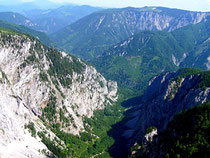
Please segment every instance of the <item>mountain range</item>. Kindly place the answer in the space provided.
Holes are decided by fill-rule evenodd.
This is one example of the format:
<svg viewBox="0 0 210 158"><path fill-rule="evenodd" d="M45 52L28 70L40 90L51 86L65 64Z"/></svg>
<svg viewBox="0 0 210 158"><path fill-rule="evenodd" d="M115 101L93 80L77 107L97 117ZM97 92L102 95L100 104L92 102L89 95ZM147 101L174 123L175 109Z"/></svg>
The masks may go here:
<svg viewBox="0 0 210 158"><path fill-rule="evenodd" d="M171 31L182 27L191 24L196 24L206 19L206 18L210 13L195 12L157 7L134 8L130 8L114 9L108 9L96 12L79 20L76 22L55 33L50 36L56 43L67 51L85 59L91 59L100 55L107 49L113 45L124 40L133 35L143 30L160 30Z"/></svg>
<svg viewBox="0 0 210 158"><path fill-rule="evenodd" d="M105 75L108 79L111 79L117 81L119 85L119 87L123 87L123 91L127 90L129 94L130 93L143 90L151 77L158 73L171 70L175 70L180 67L189 67L200 68L205 70L209 70L209 59L210 53L209 48L210 44L209 43L210 32L209 23L210 21L208 17L207 20L197 24L193 25L189 25L171 32L159 31L143 31L130 37L127 39L113 46L104 52L101 56L96 58L90 61L97 67L98 71Z"/></svg>
<svg viewBox="0 0 210 158"><path fill-rule="evenodd" d="M5 21L0 20L0 27L11 30L18 32L21 32L32 36L36 38L42 42L44 44L48 46L55 47L56 47L56 45L45 33L34 30L29 28L22 25L18 25L10 23L9 23Z"/></svg>
<svg viewBox="0 0 210 158"><path fill-rule="evenodd" d="M101 9L103 8L88 6L84 6L66 5L55 9L39 10L41 9L31 10L23 12L23 16L24 15L38 25L37 30L47 32L45 33L49 34L53 33L71 24L79 19L88 15L92 13Z"/></svg>
<svg viewBox="0 0 210 158"><path fill-rule="evenodd" d="M0 12L0 19L5 21L19 25L23 25L32 29L50 34L55 32L63 28L81 18L92 13L101 9L103 8L88 6L67 5L58 8L48 9L34 9L24 10L17 13L18 12Z"/></svg>
<svg viewBox="0 0 210 158"><path fill-rule="evenodd" d="M49 5L49 9L44 3L42 10L39 6L30 8L16 12L0 12L0 63L0 157L85 157L137 157L192 157L198 155L209 155L209 139L207 134L210 128L209 121L210 77L209 71L210 67L210 12L196 12L158 7L108 9L86 6L67 5L54 8L57 4ZM30 6L32 3L24 3ZM47 1L46 5L52 3Z"/></svg>

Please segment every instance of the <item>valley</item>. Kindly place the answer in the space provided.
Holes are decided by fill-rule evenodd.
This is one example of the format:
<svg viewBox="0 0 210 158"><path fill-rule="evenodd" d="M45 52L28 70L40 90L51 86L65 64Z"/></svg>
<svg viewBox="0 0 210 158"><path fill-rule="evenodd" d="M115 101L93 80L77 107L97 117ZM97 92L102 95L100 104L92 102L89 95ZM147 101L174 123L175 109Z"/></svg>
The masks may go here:
<svg viewBox="0 0 210 158"><path fill-rule="evenodd" d="M0 14L0 130L0 157L56 157L60 158L73 157L93 158L162 157L189 157L198 155L202 153L204 157L210 154L209 148L210 142L208 134L210 127L209 121L210 77L210 12L199 12L160 7L147 7L137 8L133 7L119 8L107 8L71 4L44 9L36 8L28 2L32 9L25 10L3 10ZM50 6L57 6L53 2L45 1ZM194 129L190 132L186 127ZM167 140L174 142L169 145Z"/></svg>

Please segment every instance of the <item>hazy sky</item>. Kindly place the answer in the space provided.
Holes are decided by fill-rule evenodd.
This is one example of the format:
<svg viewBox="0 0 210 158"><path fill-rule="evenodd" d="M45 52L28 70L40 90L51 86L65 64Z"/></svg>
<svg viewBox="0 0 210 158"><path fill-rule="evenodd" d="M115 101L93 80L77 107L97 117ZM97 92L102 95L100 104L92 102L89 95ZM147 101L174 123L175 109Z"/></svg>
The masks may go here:
<svg viewBox="0 0 210 158"><path fill-rule="evenodd" d="M67 2L71 3L80 4L85 5L83 4L89 5L107 7L124 7L131 6L135 7L152 6L161 6L173 8L183 9L197 11L210 11L210 0L49 0L49 1L61 3L62 2ZM39 0L19 0L23 2L36 1L41 1ZM13 1L18 1L16 0L7 0L8 1L12 2ZM4 1L6 1L4 0L0 0L0 3ZM41 0L44 1L46 0Z"/></svg>
<svg viewBox="0 0 210 158"><path fill-rule="evenodd" d="M122 7L131 6L135 7L152 6L162 6L174 8L184 9L188 10L201 11L210 11L210 0L51 0L49 1L60 2L68 2L80 4L87 4L96 6L115 7Z"/></svg>

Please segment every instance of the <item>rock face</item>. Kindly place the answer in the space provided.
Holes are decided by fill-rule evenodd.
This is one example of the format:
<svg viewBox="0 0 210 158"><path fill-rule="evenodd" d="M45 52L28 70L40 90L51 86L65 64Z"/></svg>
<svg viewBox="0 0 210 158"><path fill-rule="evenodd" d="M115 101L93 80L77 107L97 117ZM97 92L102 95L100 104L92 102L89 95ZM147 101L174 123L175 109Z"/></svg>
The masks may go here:
<svg viewBox="0 0 210 158"><path fill-rule="evenodd" d="M104 51L113 45L143 30L165 30L170 32L178 28L191 24L196 24L206 19L209 13L195 12L186 11L174 9L164 8L159 7L149 8L132 8L114 9L110 9L96 12L79 20L63 29L62 29L55 33L51 36L54 41L67 50L83 58L90 59L99 55ZM58 40L62 38L64 40Z"/></svg>
<svg viewBox="0 0 210 158"><path fill-rule="evenodd" d="M131 129L124 133L124 136L128 138L135 138L130 142L137 140L142 140L146 129L152 126L156 126L158 133L165 129L167 125L173 118L176 114L191 107L207 102L210 98L210 91L209 84L204 88L198 88L203 84L203 80L202 73L186 73L189 69L182 69L176 72L166 73L155 77L150 81L149 86L145 93L142 97L141 104L138 106L133 108L133 113L129 115L133 118L125 125ZM207 70L206 74L209 75L209 73Z"/></svg>
<svg viewBox="0 0 210 158"><path fill-rule="evenodd" d="M148 142L152 142L153 141L153 137L158 134L157 132L157 128L156 130L153 130L149 133L144 136L145 137L145 141Z"/></svg>
<svg viewBox="0 0 210 158"><path fill-rule="evenodd" d="M44 46L38 41L31 37L25 35L13 33L5 30L0 30L0 94L0 155L12 155L17 154L16 157L26 157L29 152L32 157L41 157L42 152L44 150L49 153L45 145L41 143L39 137L31 137L30 133L23 127L31 122L33 122L37 131L47 130L42 121L48 124L52 124L59 123L62 130L69 133L76 134L84 130L83 121L84 116L90 117L93 116L93 111L97 109L103 109L105 105L110 104L117 99L117 83L112 81L108 81L91 66L88 65L79 59L56 50ZM52 132L48 131L51 138L56 137ZM64 118L70 122L63 122ZM16 148L17 144L21 144L21 146Z"/></svg>

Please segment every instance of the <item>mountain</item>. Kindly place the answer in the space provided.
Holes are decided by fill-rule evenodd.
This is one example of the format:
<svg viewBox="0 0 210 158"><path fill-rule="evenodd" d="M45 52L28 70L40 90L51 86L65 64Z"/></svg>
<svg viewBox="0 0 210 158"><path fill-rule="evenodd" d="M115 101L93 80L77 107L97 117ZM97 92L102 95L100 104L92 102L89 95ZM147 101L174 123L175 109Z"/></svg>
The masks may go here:
<svg viewBox="0 0 210 158"><path fill-rule="evenodd" d="M22 15L18 13L12 12L0 12L0 19L4 21L8 21L7 22L19 25L21 25L31 28L35 28L36 26L36 24L29 19Z"/></svg>
<svg viewBox="0 0 210 158"><path fill-rule="evenodd" d="M119 87L123 87L123 91L127 90L130 94L134 93L134 94L138 91L143 91L146 87L146 82L152 77L156 74L166 71L173 70L177 69L177 66L173 63L172 56L174 56L179 59L182 58L182 54L184 53L182 49L178 44L174 37L170 34L166 32L159 32L145 31L140 33L130 37L130 38L115 45L104 53L103 56L97 58L91 61L96 67L98 71L105 75L107 78L112 79L118 82Z"/></svg>
<svg viewBox="0 0 210 158"><path fill-rule="evenodd" d="M181 67L189 67L200 68L205 70L209 70L209 60L210 53L209 49L210 45L209 41L210 33L209 29L210 24L210 20L207 16L206 21L201 22L195 25L191 25L183 27L171 32L155 31L143 31L135 35L131 36L127 39L119 43L114 45L107 50L100 56L90 61L96 66L97 70L103 74L106 78L111 79L117 81L120 88L127 91L129 93L134 93L134 95L137 91L141 92L145 89L148 82L150 78L156 74L166 71L178 69L176 68Z"/></svg>
<svg viewBox="0 0 210 158"><path fill-rule="evenodd" d="M19 25L22 25L38 31L44 32L48 34L53 33L71 24L77 20L92 13L101 9L101 8L97 7L87 6L68 5L65 5L60 7L51 9L42 9L36 8L28 10L22 11L20 13L12 12L0 12L0 19L5 21Z"/></svg>
<svg viewBox="0 0 210 158"><path fill-rule="evenodd" d="M101 54L107 49L113 45L143 30L162 30L171 31L182 27L191 24L196 24L206 19L206 18L210 13L195 12L173 9L157 7L134 8L128 7L130 8L116 9L109 9L96 12L90 15L83 18L51 35L51 38L63 48L67 51L72 53L85 59L90 59L96 57Z"/></svg>
<svg viewBox="0 0 210 158"><path fill-rule="evenodd" d="M176 30L172 32L173 36L174 36L181 47L185 50L186 58L180 63L180 67L191 67L198 68L206 70L209 70L210 68L209 66L210 62L209 55L210 57L210 16L208 16L205 21L195 25L190 25Z"/></svg>
<svg viewBox="0 0 210 158"><path fill-rule="evenodd" d="M130 142L132 145L135 141L142 142L146 129L152 126L156 127L158 133L164 131L169 123L174 117L178 113L182 111L187 110L192 107L202 104L206 102L210 99L210 72L197 69L185 68L186 69L181 69L175 72L169 72L156 76L151 80L147 89L139 102L139 105L132 108L130 113L128 117L131 118L126 124L129 129L123 133L126 138L130 138Z"/></svg>
<svg viewBox="0 0 210 158"><path fill-rule="evenodd" d="M19 25L8 23L5 21L0 20L0 27L11 30L20 32L25 33L34 37L38 39L44 44L48 46L56 46L56 44L52 42L46 34L42 32L36 31L34 30L21 25Z"/></svg>
<svg viewBox="0 0 210 158"><path fill-rule="evenodd" d="M55 9L41 10L40 9L30 10L23 12L24 15L28 18L32 20L39 26L38 29L38 30L43 31L49 34L53 33L71 24L77 20L92 13L101 9L102 8L97 7L87 6L67 5L65 5Z"/></svg>
<svg viewBox="0 0 210 158"><path fill-rule="evenodd" d="M79 135L82 133L88 135L86 131L87 127L83 120L92 117L95 110L103 109L107 106L112 106L117 99L117 83L112 81L107 81L101 74L97 72L95 68L87 64L80 59L62 52L60 52L55 49L44 46L36 38L0 28L0 52L1 56L0 61L0 107L1 111L0 116L0 155L4 157L45 157L55 155L60 157L75 156L82 153L84 146L88 140L82 142ZM97 140L95 136L88 136L93 138ZM71 135L78 134L78 136Z"/></svg>
<svg viewBox="0 0 210 158"><path fill-rule="evenodd" d="M167 127L164 131L153 138L153 141L147 143L146 148L144 146L144 151L138 149L132 153L136 153L131 157L158 157L156 158L163 157L207 157L210 153L209 146L210 146L209 142L209 137L208 133L210 129L210 123L209 125L210 117L210 103L206 103L201 105L191 108L187 111L182 112L176 115L173 120L169 123Z"/></svg>

